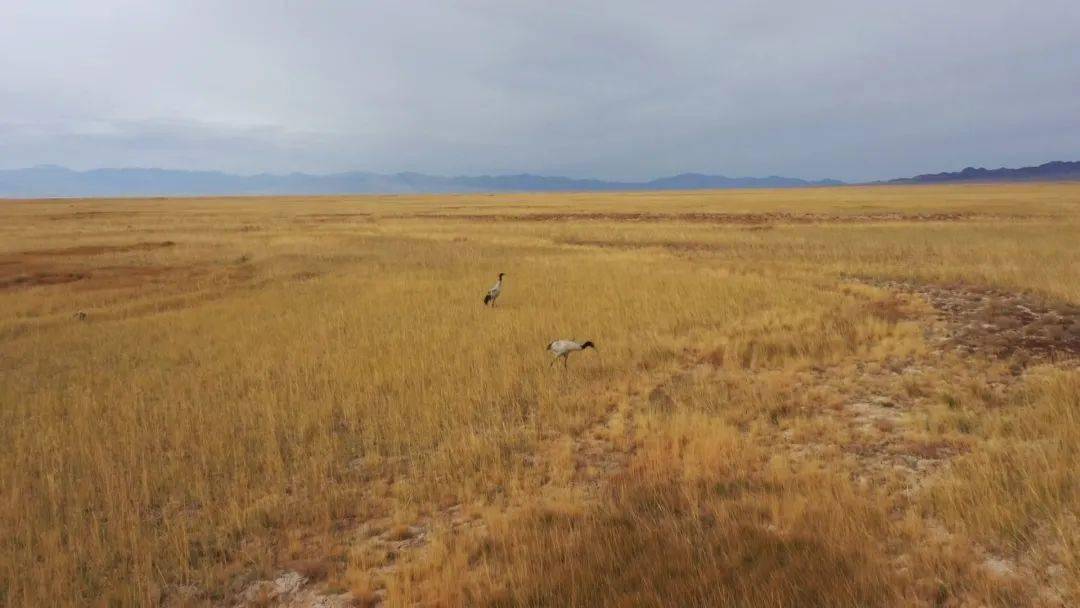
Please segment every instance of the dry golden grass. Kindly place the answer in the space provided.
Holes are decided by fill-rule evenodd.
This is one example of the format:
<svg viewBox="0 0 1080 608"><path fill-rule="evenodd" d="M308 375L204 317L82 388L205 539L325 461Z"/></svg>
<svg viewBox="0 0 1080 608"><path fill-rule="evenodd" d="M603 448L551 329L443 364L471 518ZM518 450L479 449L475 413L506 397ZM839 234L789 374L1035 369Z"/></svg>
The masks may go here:
<svg viewBox="0 0 1080 608"><path fill-rule="evenodd" d="M1080 378L1070 340L1080 332L1080 212L1080 185L1035 184L627 194L53 201L0 202L0 546L0 605L272 605L285 599L343 605L761 605L765 606L1062 605L1080 603ZM961 349L949 341L958 328L920 286L941 285L936 297L971 302L971 290L989 288L1046 306L1028 342L1049 340L1051 354L1010 343L996 330L1020 324L994 311L986 352L966 333ZM592 339L599 350L575 355L566 371L551 368L543 346L555 338ZM481 296L499 271L507 272L507 287L495 310L482 307ZM285 592L266 582L290 570L308 582Z"/></svg>

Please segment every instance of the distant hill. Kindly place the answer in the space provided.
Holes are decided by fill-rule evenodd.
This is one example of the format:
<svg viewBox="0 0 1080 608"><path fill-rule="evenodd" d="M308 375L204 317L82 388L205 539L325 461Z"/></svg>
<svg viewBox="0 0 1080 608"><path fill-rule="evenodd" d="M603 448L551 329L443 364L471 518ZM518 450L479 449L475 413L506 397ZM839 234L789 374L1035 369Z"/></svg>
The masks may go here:
<svg viewBox="0 0 1080 608"><path fill-rule="evenodd" d="M903 184L961 182L994 181L1047 181L1080 180L1080 162L1054 161L1037 166L1012 169L1008 168L990 169L969 167L957 172L918 175L914 177L889 180L884 183Z"/></svg>
<svg viewBox="0 0 1080 608"><path fill-rule="evenodd" d="M731 178L717 175L685 174L642 182L621 182L521 174L517 175L444 177L413 173L384 174L353 172L319 175L301 173L242 175L208 171L190 171L147 168L103 169L77 171L57 166L47 165L26 169L0 170L0 197L23 198L59 197L129 196L236 195L404 193L535 192L662 190L682 190L736 188L775 188L842 185L838 180L811 181L780 176Z"/></svg>

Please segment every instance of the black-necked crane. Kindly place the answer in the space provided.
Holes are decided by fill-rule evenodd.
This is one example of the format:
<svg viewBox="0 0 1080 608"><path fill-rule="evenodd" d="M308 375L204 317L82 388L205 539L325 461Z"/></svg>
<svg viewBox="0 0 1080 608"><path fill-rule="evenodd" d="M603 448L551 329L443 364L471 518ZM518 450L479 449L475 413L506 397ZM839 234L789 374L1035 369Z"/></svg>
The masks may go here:
<svg viewBox="0 0 1080 608"><path fill-rule="evenodd" d="M494 306L497 299L501 293L502 289L504 273L500 272L497 281L489 290L484 299L484 304Z"/></svg>
<svg viewBox="0 0 1080 608"><path fill-rule="evenodd" d="M547 350L554 354L555 357L550 365L554 365L561 357L564 362L564 368L567 366L569 354L573 352L582 351L588 348L596 348L592 341L579 342L572 340L561 339L552 342L547 346Z"/></svg>

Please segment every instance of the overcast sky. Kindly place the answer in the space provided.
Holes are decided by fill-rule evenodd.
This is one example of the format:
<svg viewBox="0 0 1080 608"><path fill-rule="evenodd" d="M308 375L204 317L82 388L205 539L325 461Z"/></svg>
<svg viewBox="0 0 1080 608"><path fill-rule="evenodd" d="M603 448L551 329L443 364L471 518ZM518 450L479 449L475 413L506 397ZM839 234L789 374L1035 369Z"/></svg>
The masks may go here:
<svg viewBox="0 0 1080 608"><path fill-rule="evenodd" d="M860 180L958 169L968 165L1019 166L1054 160L1080 160L1080 0L733 1L491 2L200 0L0 0L0 169L50 163L79 168L127 166L214 169L237 172L414 171L441 174L537 173L637 180L688 171L740 176L779 175Z"/></svg>

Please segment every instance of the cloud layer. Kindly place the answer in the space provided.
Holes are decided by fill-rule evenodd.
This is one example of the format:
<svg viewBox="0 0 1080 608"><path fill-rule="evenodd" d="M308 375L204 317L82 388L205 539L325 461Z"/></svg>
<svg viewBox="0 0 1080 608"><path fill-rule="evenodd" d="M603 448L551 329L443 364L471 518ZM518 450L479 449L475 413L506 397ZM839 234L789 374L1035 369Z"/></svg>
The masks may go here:
<svg viewBox="0 0 1080 608"><path fill-rule="evenodd" d="M74 167L145 166L236 171L417 171L442 174L539 173L635 180L687 171L741 175L774 174L859 180L955 169L968 165L1020 165L1080 157L1080 4L1070 0L873 3L860 1L696 2L317 2L305 3L99 0L82 2L0 3L0 169L54 162Z"/></svg>

